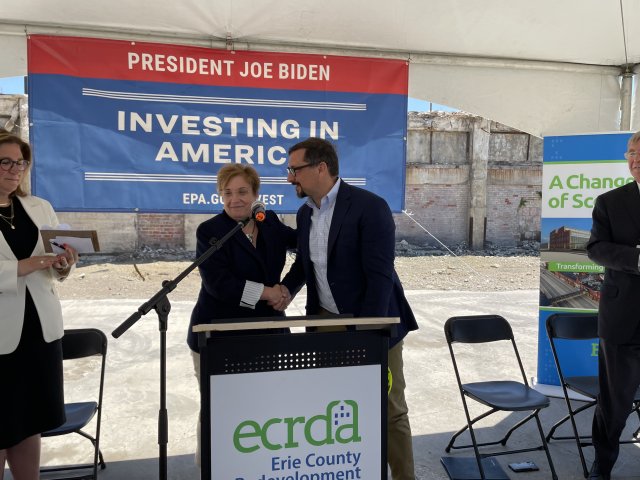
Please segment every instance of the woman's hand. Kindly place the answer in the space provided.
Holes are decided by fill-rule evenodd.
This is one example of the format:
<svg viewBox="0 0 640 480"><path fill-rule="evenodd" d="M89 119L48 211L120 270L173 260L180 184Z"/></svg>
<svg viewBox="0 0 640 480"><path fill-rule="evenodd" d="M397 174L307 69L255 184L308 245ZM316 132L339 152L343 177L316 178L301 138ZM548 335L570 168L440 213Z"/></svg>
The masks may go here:
<svg viewBox="0 0 640 480"><path fill-rule="evenodd" d="M264 298L271 307L278 311L284 311L288 306L292 299L290 294L288 290L284 285L277 284L273 287L269 287L265 286L263 294Z"/></svg>
<svg viewBox="0 0 640 480"><path fill-rule="evenodd" d="M56 262L53 263L52 266L58 273L63 274L69 271L72 265L76 263L78 259L78 255L76 250L72 247L64 243L65 252L56 256Z"/></svg>
<svg viewBox="0 0 640 480"><path fill-rule="evenodd" d="M65 245L65 252L58 255L44 255L31 257L18 261L18 276L23 276L28 275L36 271L54 268L58 273L63 275L69 271L72 265L76 263L78 259L77 251L72 247Z"/></svg>
<svg viewBox="0 0 640 480"><path fill-rule="evenodd" d="M18 276L24 276L32 273L39 270L44 270L53 267L58 260L57 256L45 255L40 256L35 256L24 259L18 261Z"/></svg>

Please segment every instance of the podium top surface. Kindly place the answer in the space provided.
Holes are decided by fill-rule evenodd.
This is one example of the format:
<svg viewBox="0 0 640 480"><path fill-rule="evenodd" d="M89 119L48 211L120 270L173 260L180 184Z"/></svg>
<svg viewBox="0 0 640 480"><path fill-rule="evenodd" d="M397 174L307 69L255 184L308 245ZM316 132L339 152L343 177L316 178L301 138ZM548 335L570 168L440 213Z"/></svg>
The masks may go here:
<svg viewBox="0 0 640 480"><path fill-rule="evenodd" d="M400 323L399 317L364 317L354 318L311 316L309 317L281 317L277 320L270 319L266 320L253 319L253 321L213 323L214 324L201 324L193 326L193 331L197 333L215 331L229 331L263 329L276 329L298 327L341 326L352 326L369 327L373 329L383 328L386 326Z"/></svg>

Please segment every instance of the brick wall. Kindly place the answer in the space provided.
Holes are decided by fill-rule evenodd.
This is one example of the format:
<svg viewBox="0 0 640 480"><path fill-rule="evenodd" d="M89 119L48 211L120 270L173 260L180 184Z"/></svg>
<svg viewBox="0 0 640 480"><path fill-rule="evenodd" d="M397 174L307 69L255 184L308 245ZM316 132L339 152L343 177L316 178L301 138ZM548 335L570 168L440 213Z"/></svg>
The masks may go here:
<svg viewBox="0 0 640 480"><path fill-rule="evenodd" d="M185 232L185 228L184 215L168 214L137 214L137 224L138 242L140 246L144 245L152 247L167 247L172 248L184 246Z"/></svg>
<svg viewBox="0 0 640 480"><path fill-rule="evenodd" d="M524 241L540 241L541 187L536 184L541 176L541 167L537 168L532 166L528 168L492 169L488 189L487 236L487 240L496 245L509 245L518 244Z"/></svg>
<svg viewBox="0 0 640 480"><path fill-rule="evenodd" d="M112 213L108 214L94 213L60 212L57 217L61 223L66 223L77 229L92 229L97 231L99 241L102 251L109 252L133 251L144 246L168 248L184 248L190 251L196 251L196 240L195 233L198 225L212 216L207 214L192 214L188 215L162 214Z"/></svg>
<svg viewBox="0 0 640 480"><path fill-rule="evenodd" d="M76 229L81 229L96 230L101 251L107 252L130 251L134 250L139 246L136 225L136 214L130 213L109 213L111 214L86 212L87 213L69 212L59 212L57 215L60 222L65 223Z"/></svg>
<svg viewBox="0 0 640 480"><path fill-rule="evenodd" d="M447 245L469 241L471 224L470 204L472 199L471 160L473 149L471 132L479 125L480 117L463 113L445 114L438 112L417 114L413 111L409 115L408 154L405 199L406 210L414 212L413 218ZM542 172L542 140L498 123L490 121L489 153L486 181L474 197L476 202L485 203L486 217L472 219L483 228L486 220L485 240L493 244L513 246L527 240L539 240ZM435 244L434 240L413 222L402 215L396 215L396 237L417 244Z"/></svg>
<svg viewBox="0 0 640 480"><path fill-rule="evenodd" d="M447 245L457 243L468 238L468 214L469 190L466 184L445 183L441 184L427 183L407 185L405 191L405 203L407 212L412 214L411 218L404 214L395 214L397 240L404 239L414 244L423 245L438 245L432 235Z"/></svg>

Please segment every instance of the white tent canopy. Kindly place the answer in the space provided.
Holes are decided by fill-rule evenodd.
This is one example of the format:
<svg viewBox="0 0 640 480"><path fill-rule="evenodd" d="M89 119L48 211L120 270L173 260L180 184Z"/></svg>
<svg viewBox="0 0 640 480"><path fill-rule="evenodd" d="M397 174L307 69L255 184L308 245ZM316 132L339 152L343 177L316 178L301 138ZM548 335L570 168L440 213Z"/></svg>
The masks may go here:
<svg viewBox="0 0 640 480"><path fill-rule="evenodd" d="M0 76L25 75L27 67L26 36L31 33L88 36L199 45L208 47L402 58L410 61L410 95L478 114L536 135L620 130L624 128L640 129L640 101L631 91L631 79L640 73L640 0L539 0L531 3L520 0L400 0L393 2L378 0L184 0L179 2L166 0L23 0L19 2L0 1Z"/></svg>

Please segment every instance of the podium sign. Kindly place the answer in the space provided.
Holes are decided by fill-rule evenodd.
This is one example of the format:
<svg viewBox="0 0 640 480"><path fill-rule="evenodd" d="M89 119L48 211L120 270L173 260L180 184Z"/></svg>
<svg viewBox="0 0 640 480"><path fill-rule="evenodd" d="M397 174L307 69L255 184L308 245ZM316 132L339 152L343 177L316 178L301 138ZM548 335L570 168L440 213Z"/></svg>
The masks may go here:
<svg viewBox="0 0 640 480"><path fill-rule="evenodd" d="M211 479L228 479L265 480L287 478L296 479L315 478L368 479L379 478L380 472L379 456L381 439L380 422L380 366L365 366L225 375L213 376L211 380L211 414L213 428L211 434Z"/></svg>
<svg viewBox="0 0 640 480"><path fill-rule="evenodd" d="M386 479L386 423L388 330L360 330L344 332L285 334L235 335L230 332L201 341L202 435L202 479L239 480Z"/></svg>

